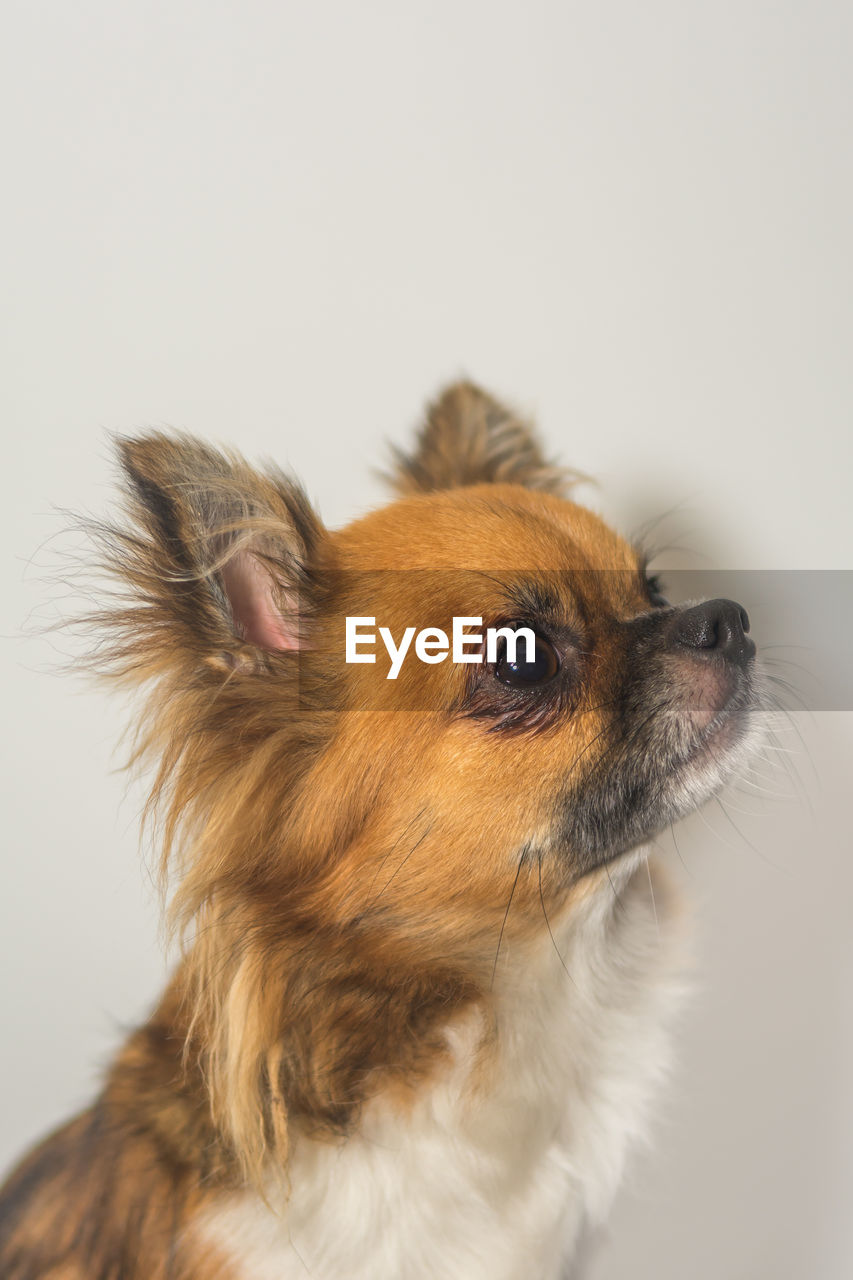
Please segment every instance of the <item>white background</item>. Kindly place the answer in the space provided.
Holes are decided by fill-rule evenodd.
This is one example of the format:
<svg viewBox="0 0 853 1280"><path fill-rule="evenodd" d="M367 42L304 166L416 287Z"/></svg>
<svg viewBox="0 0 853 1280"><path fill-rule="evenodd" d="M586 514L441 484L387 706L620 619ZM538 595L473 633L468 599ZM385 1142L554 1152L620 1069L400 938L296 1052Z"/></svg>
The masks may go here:
<svg viewBox="0 0 853 1280"><path fill-rule="evenodd" d="M67 642L33 631L63 612L62 592L51 581L59 507L104 512L113 482L106 433L169 423L293 466L333 525L376 502L386 439L401 440L438 384L464 371L537 415L551 448L601 482L582 495L627 531L675 506L675 536L701 566L775 569L851 568L851 76L853 9L825 2L414 3L50 3L6 1L0 54L3 458L4 462L2 994L2 1159L87 1100L121 1029L142 1015L164 977L154 895L136 849L140 793L115 772L121 709L81 683L55 674ZM663 1280L843 1280L853 1273L853 1156L849 782L853 751L851 715L797 717L808 751L788 734L799 783L780 770L764 775L779 799L742 791L710 810L678 831L679 850L697 906L697 990L679 1031L679 1060L649 1151L637 1157L591 1271L597 1280L627 1276Z"/></svg>

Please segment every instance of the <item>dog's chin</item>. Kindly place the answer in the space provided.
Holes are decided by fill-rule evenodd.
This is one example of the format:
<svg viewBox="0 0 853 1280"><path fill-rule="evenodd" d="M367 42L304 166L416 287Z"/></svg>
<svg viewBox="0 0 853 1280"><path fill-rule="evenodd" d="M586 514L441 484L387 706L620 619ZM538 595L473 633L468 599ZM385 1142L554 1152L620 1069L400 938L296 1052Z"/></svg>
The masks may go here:
<svg viewBox="0 0 853 1280"><path fill-rule="evenodd" d="M761 734L755 710L748 706L726 707L700 735L685 758L673 765L672 776L664 806L663 820L648 835L654 835L673 819L684 817L707 801L737 775L758 744Z"/></svg>
<svg viewBox="0 0 853 1280"><path fill-rule="evenodd" d="M763 737L759 702L752 689L733 695L704 727L695 730L670 753L656 757L651 752L621 770L595 782L568 800L560 830L560 843L576 877L583 876L647 843L677 820L693 812L722 789L743 768Z"/></svg>

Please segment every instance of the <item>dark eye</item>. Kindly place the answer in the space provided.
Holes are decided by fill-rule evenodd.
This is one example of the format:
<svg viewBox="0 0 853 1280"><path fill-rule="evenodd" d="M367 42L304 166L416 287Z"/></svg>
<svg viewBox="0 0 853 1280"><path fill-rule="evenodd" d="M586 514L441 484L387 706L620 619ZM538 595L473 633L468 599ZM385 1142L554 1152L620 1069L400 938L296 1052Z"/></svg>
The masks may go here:
<svg viewBox="0 0 853 1280"><path fill-rule="evenodd" d="M669 606L669 602L665 597L663 593L663 587L659 575L655 574L646 574L646 585L649 601L654 608L660 608Z"/></svg>
<svg viewBox="0 0 853 1280"><path fill-rule="evenodd" d="M535 639L535 653L532 661L527 661L527 646L523 637L518 638L515 654L515 661L509 661L505 643L494 668L496 677L502 682L513 687L526 687L546 682L554 678L560 669L560 658L551 643L537 632Z"/></svg>

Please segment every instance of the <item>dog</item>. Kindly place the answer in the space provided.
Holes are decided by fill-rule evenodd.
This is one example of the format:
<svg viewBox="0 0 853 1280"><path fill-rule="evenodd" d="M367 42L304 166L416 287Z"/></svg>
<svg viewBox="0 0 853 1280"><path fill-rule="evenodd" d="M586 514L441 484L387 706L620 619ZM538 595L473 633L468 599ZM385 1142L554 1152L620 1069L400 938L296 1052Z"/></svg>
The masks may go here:
<svg viewBox="0 0 853 1280"><path fill-rule="evenodd" d="M672 607L637 549L568 497L573 477L547 461L532 426L471 383L458 383L431 404L412 452L394 455L395 500L334 533L326 530L296 481L183 435L152 434L119 442L127 512L93 533L119 590L97 616L109 677L145 694L136 758L156 762L152 799L183 957L153 1014L118 1051L97 1101L24 1158L0 1196L0 1274L19 1280L566 1280L582 1237L604 1219L668 1055L669 1025L681 986L682 913L679 894L649 852L649 839L737 774L760 729L761 683L745 610L727 599Z"/></svg>

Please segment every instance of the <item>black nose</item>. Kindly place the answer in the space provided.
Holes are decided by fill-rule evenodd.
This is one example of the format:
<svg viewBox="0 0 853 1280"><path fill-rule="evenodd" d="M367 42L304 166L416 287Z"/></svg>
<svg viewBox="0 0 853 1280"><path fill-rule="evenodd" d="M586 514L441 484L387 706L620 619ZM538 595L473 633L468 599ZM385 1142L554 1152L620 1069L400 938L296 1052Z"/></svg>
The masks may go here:
<svg viewBox="0 0 853 1280"><path fill-rule="evenodd" d="M686 609L675 616L670 636L670 644L709 654L718 654L733 663L744 666L755 656L756 644L748 637L749 621L746 611L737 603L724 599L714 599Z"/></svg>

